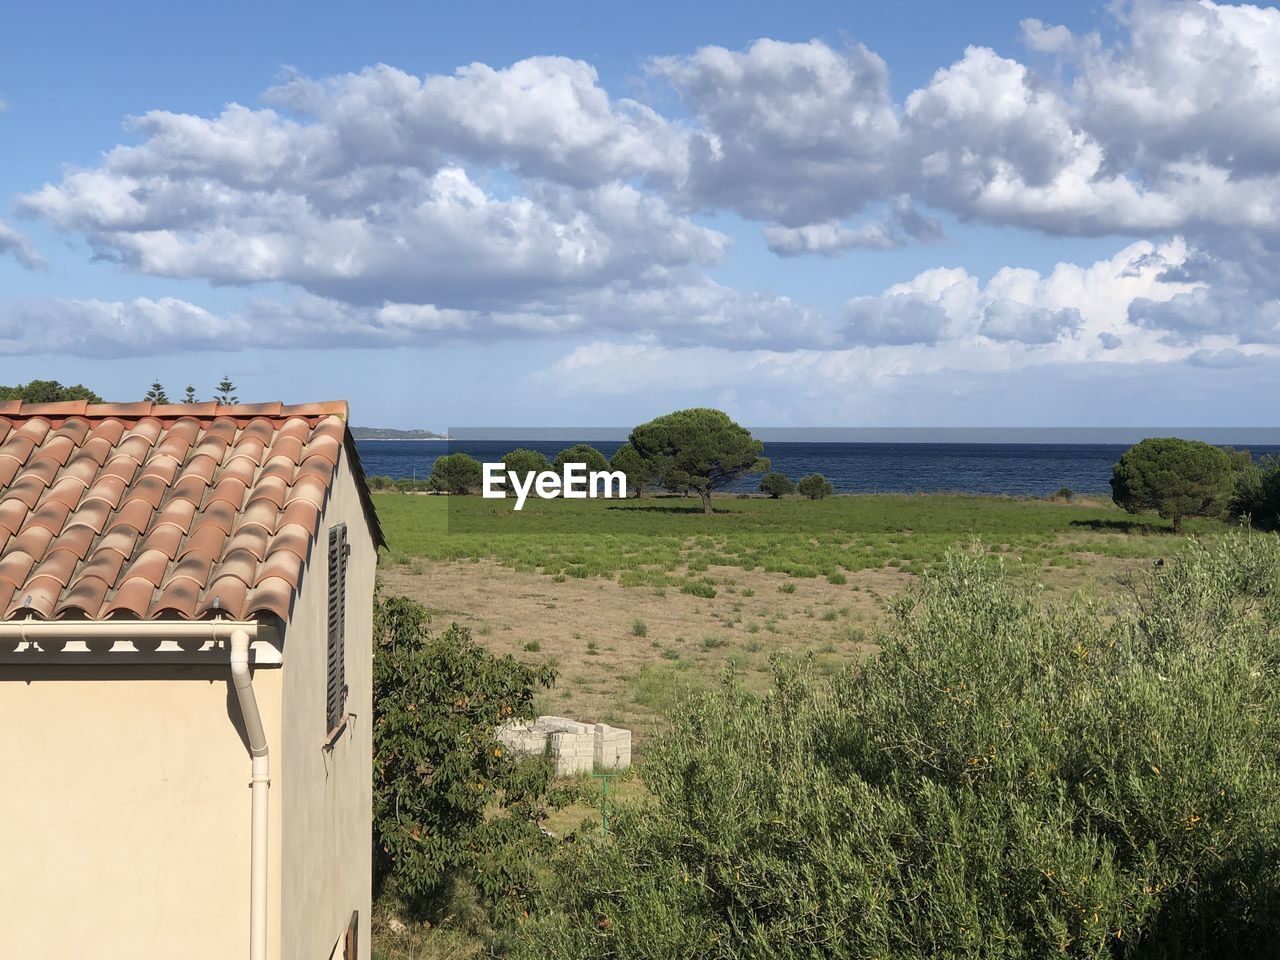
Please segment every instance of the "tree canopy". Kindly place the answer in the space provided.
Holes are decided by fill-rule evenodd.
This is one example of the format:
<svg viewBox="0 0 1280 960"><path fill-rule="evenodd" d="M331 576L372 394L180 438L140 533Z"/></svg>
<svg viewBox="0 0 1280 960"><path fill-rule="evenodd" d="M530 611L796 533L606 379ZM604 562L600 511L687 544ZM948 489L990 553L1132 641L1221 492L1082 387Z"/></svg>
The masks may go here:
<svg viewBox="0 0 1280 960"><path fill-rule="evenodd" d="M794 484L782 472L770 472L763 477L759 489L773 499L793 493L795 489Z"/></svg>
<svg viewBox="0 0 1280 960"><path fill-rule="evenodd" d="M551 465L546 456L540 452L525 448L518 448L507 453L503 458L503 462L507 471L523 475L550 470Z"/></svg>
<svg viewBox="0 0 1280 960"><path fill-rule="evenodd" d="M712 513L711 492L746 474L768 470L769 461L762 456L764 445L722 411L708 408L692 408L671 413L636 427L631 431L629 442L642 459L649 464L655 477L667 488L695 492L701 499L704 513Z"/></svg>
<svg viewBox="0 0 1280 960"><path fill-rule="evenodd" d="M465 453L458 452L441 456L434 462L429 482L434 489L456 495L467 494L481 485L483 474L482 466L475 458Z"/></svg>
<svg viewBox="0 0 1280 960"><path fill-rule="evenodd" d="M632 445L628 442L620 446L609 460L609 469L623 472L627 479L628 493L634 492L638 496L644 487L653 480L653 472L651 466L640 456Z"/></svg>
<svg viewBox="0 0 1280 960"><path fill-rule="evenodd" d="M0 385L0 400L19 400L31 403L51 403L83 400L92 403L101 403L104 399L93 391L81 384L65 385L56 380L40 380L36 379L24 384L9 386Z"/></svg>
<svg viewBox="0 0 1280 960"><path fill-rule="evenodd" d="M170 401L164 388L160 381L156 379L150 386L143 399L158 404L168 404Z"/></svg>
<svg viewBox="0 0 1280 960"><path fill-rule="evenodd" d="M812 500L822 499L834 494L834 486L821 474L814 473L803 478L798 482L797 489L800 494Z"/></svg>
<svg viewBox="0 0 1280 960"><path fill-rule="evenodd" d="M1127 450L1113 469L1111 484L1114 502L1131 514L1153 509L1163 518L1172 520L1175 531L1181 532L1183 517L1216 517L1224 514L1234 493L1242 462L1235 452L1201 442L1175 438L1147 438Z"/></svg>
<svg viewBox="0 0 1280 960"><path fill-rule="evenodd" d="M239 398L236 393L236 388L228 376L224 376L218 385L214 399L217 404L222 405L229 405L238 403Z"/></svg>
<svg viewBox="0 0 1280 960"><path fill-rule="evenodd" d="M584 463L588 471L604 471L608 469L608 461L600 451L586 443L578 443L559 452L553 462L552 467L557 473L562 472L565 463Z"/></svg>

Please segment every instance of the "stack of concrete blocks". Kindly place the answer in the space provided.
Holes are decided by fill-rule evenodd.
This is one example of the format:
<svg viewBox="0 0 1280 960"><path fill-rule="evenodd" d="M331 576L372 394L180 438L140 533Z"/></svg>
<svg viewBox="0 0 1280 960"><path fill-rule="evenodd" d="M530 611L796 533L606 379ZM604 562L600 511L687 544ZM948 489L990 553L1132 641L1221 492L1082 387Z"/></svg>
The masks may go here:
<svg viewBox="0 0 1280 960"><path fill-rule="evenodd" d="M631 732L625 729L612 727L598 722L594 727L593 750L593 761L595 768L604 771L628 769L631 764Z"/></svg>
<svg viewBox="0 0 1280 960"><path fill-rule="evenodd" d="M544 726L548 731L549 748L555 775L563 777L592 773L594 768L594 732L590 726L567 718L546 716L538 718L535 726Z"/></svg>
<svg viewBox="0 0 1280 960"><path fill-rule="evenodd" d="M617 770L629 768L631 761L631 735L629 730L598 724L593 726L562 717L543 716L531 723L508 723L499 728L496 734L498 740L514 755L550 756L556 776L566 777L592 773L594 769Z"/></svg>

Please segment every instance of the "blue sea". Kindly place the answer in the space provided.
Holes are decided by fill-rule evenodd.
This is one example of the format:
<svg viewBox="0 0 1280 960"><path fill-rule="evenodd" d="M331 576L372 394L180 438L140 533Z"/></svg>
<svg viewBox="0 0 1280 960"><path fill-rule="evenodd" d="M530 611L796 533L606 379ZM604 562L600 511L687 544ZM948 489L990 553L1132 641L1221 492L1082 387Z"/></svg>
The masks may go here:
<svg viewBox="0 0 1280 960"><path fill-rule="evenodd" d="M933 443L766 441L764 453L772 462L772 468L795 480L819 472L830 480L838 492L853 493L946 491L982 494L1048 496L1065 486L1077 493L1109 493L1110 471L1128 444L1048 443ZM427 478L436 457L451 452L466 452L481 461L497 461L515 446L536 449L551 459L574 440L494 440L394 441L360 441L356 444L367 475ZM727 489L753 492L759 485L759 476L742 478ZM608 457L621 445L621 441L590 441ZM1253 446L1254 455L1280 454L1280 446Z"/></svg>

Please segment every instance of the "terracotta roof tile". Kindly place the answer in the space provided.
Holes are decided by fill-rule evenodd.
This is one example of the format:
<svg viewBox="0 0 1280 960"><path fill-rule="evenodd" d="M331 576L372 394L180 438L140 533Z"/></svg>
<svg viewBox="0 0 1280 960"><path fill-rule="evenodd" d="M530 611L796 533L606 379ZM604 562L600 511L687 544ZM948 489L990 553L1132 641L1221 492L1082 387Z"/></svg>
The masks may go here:
<svg viewBox="0 0 1280 960"><path fill-rule="evenodd" d="M70 403L38 405L0 401L0 617L144 618L272 615L288 618L338 463L345 449L359 478L363 477L346 426L346 404L167 405ZM382 539L365 490L360 490L376 541Z"/></svg>

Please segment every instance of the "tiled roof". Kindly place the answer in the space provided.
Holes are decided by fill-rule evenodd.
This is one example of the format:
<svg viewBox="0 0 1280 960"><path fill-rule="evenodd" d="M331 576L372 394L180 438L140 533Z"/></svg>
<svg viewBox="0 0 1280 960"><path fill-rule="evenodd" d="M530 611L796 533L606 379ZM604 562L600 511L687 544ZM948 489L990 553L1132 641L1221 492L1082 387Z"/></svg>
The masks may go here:
<svg viewBox="0 0 1280 960"><path fill-rule="evenodd" d="M269 612L287 619L342 449L346 445L363 489L362 478L346 426L347 404L170 405L61 403L40 405L0 401L0 617L194 619L223 615L242 620ZM376 539L382 540L365 494Z"/></svg>

